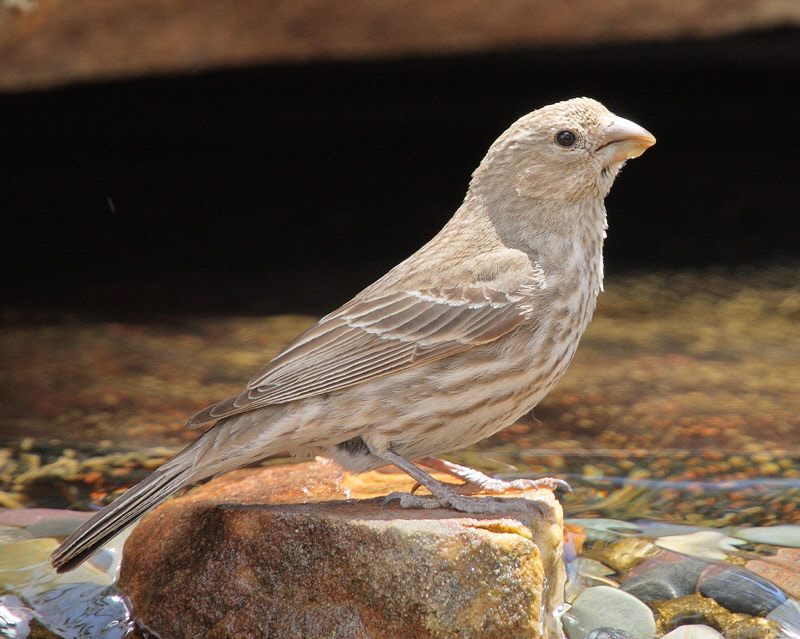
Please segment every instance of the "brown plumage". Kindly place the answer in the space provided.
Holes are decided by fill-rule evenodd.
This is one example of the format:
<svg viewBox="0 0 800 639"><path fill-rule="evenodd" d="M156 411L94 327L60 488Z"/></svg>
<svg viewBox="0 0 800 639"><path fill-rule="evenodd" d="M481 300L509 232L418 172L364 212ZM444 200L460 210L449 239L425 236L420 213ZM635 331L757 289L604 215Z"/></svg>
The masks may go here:
<svg viewBox="0 0 800 639"><path fill-rule="evenodd" d="M396 496L402 506L449 507L468 512L492 512L503 508L500 500L461 496L410 463L474 443L513 423L541 400L565 371L591 318L602 283L602 248L606 225L603 200L622 164L655 143L653 136L639 126L612 115L597 101L579 98L545 107L518 120L494 143L473 175L465 201L445 227L424 247L296 339L255 376L243 393L201 411L189 420L190 428L216 423L193 444L80 527L53 554L52 563L60 572L75 567L105 542L180 487L277 453L318 454L330 457L347 469L358 473L392 462L432 491L434 497ZM492 492L534 485L531 481L505 483L433 458L425 463L460 477Z"/></svg>

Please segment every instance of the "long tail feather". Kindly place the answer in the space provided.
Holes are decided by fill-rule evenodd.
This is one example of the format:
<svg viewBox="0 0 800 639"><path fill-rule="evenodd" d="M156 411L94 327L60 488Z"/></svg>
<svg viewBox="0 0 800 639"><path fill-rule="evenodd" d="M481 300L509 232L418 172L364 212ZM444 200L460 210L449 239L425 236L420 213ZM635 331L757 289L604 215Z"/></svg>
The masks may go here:
<svg viewBox="0 0 800 639"><path fill-rule="evenodd" d="M65 540L51 555L51 563L58 572L68 571L76 567L94 553L105 543L146 514L172 493L189 484L251 463L270 455L287 449L281 436L269 430L265 416L246 413L221 420L186 448L144 480L124 493L121 497L86 521Z"/></svg>
<svg viewBox="0 0 800 639"><path fill-rule="evenodd" d="M94 553L104 544L124 529L146 514L172 493L199 478L193 470L191 463L187 463L186 456L182 453L125 493L121 497L85 522L68 537L52 554L51 562L57 572L65 572L73 569Z"/></svg>

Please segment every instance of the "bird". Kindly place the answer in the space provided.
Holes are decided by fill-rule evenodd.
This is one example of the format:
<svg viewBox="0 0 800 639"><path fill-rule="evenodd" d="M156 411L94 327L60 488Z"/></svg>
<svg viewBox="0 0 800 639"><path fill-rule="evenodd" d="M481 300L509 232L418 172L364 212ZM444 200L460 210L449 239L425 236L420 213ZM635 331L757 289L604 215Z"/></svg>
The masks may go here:
<svg viewBox="0 0 800 639"><path fill-rule="evenodd" d="M466 513L502 512L504 498L464 494L482 490L494 495L539 486L554 488L565 483L552 478L503 481L437 457L479 441L514 423L542 400L565 372L591 319L603 281L603 247L607 226L604 200L622 166L656 143L653 135L639 125L615 115L595 99L575 98L540 108L518 119L493 143L472 176L463 203L435 237L407 259L292 341L252 379L243 392L205 408L188 420L188 428L211 427L176 456L81 525L52 554L51 563L59 573L75 568L113 537L182 487L276 454L317 455L329 458L354 474L393 463L431 494L396 493L386 498L406 508L447 508ZM472 490L459 490L430 476L419 464L461 478Z"/></svg>

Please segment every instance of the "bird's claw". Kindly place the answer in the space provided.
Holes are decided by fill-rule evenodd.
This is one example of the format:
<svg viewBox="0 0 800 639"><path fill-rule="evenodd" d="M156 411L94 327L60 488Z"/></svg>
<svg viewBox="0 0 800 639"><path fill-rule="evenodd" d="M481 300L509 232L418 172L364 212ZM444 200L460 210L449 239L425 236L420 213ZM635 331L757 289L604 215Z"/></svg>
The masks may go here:
<svg viewBox="0 0 800 639"><path fill-rule="evenodd" d="M499 495L514 491L523 491L539 489L545 489L553 491L560 490L567 492L572 492L571 486L564 480L551 477L545 477L536 479L522 478L514 480L504 480L490 476L476 469L460 465L453 462L432 457L423 459L424 464L434 469L448 474L461 480L466 483L452 488L459 494L466 495L482 492Z"/></svg>
<svg viewBox="0 0 800 639"><path fill-rule="evenodd" d="M550 477L543 477L545 478L533 479L501 480L492 478L492 481L480 486L484 491L493 494L502 494L510 490L521 491L539 489L545 489L553 491L560 490L567 492L574 492L569 483L561 479Z"/></svg>

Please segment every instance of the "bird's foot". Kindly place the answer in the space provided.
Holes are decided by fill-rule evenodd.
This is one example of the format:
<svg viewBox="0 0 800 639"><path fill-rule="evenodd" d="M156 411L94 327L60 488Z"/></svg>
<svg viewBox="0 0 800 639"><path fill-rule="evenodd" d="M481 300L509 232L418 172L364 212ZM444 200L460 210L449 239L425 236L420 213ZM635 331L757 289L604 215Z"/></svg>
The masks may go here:
<svg viewBox="0 0 800 639"><path fill-rule="evenodd" d="M558 489L568 492L572 492L571 486L565 481L557 478L547 477L536 479L528 479L504 480L491 477L477 470L437 458L428 457L422 462L427 466L448 474L465 482L464 486L459 486L456 490L461 494L473 494L479 492L485 492L490 494L501 495L509 492L539 489L547 489L554 491Z"/></svg>
<svg viewBox="0 0 800 639"><path fill-rule="evenodd" d="M465 513L499 515L523 512L532 512L539 516L543 516L543 510L536 502L521 498L473 497L456 494L421 495L397 492L389 495L384 499L384 505L396 501L401 508L416 509L427 509L446 508Z"/></svg>
<svg viewBox="0 0 800 639"><path fill-rule="evenodd" d="M485 514L509 514L522 512L533 512L540 516L544 515L542 508L534 501L522 498L472 497L459 493L464 492L465 486L454 486L440 482L429 475L397 453L390 449L379 451L379 455L402 470L431 492L432 496L421 496L410 493L393 493L384 499L384 504L397 501L402 508L448 508L466 513ZM491 478L478 471L436 458L426 458L424 463L459 478L467 482L466 490L471 490L476 487L484 491L484 485L499 487L497 482L514 485L514 482L505 482ZM527 490L527 486L520 488L515 490ZM556 483L561 480L548 480Z"/></svg>

